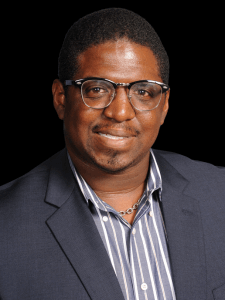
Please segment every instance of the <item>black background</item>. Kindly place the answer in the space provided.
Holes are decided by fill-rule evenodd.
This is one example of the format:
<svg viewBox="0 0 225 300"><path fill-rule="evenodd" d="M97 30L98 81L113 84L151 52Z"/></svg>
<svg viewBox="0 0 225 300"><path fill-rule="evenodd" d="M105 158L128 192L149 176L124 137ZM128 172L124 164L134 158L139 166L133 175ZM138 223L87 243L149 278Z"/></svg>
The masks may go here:
<svg viewBox="0 0 225 300"><path fill-rule="evenodd" d="M169 55L171 68L169 83L171 87L170 108L165 123L160 130L159 136L153 148L176 152L187 156L193 159L204 161L217 165L225 166L224 153L224 48L224 20L222 14L223 9L214 0L213 5L206 4L202 7L199 3L175 4L171 5L159 1L153 4L149 2L126 4L114 2L109 5L89 5L88 2L81 3L64 1L53 4L20 4L15 5L9 4L2 9L1 28L1 124L1 166L0 185L10 181L24 174L45 160L64 147L62 123L58 118L52 103L51 84L57 76L57 58L65 35L70 26L79 18L96 10L109 7L122 7L132 10L147 19L157 32L161 39Z"/></svg>

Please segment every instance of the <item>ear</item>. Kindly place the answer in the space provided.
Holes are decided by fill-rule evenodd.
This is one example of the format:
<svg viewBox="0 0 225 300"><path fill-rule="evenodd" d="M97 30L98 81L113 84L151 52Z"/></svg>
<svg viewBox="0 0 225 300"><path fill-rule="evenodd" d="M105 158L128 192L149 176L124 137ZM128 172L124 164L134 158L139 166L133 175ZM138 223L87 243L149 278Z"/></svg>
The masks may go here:
<svg viewBox="0 0 225 300"><path fill-rule="evenodd" d="M161 125L163 124L165 119L168 112L169 107L169 103L170 89L165 93L164 100L164 102L162 110L161 121Z"/></svg>
<svg viewBox="0 0 225 300"><path fill-rule="evenodd" d="M59 79L55 79L53 82L52 86L53 104L56 111L58 115L59 119L63 120L64 119L65 111L65 103L66 99L65 96L65 92L62 84Z"/></svg>

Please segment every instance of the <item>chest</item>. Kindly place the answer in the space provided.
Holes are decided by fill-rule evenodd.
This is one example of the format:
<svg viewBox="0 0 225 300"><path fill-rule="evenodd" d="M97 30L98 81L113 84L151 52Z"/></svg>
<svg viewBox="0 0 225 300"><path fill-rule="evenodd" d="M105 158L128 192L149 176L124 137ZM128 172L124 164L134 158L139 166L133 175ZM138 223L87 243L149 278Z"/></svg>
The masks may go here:
<svg viewBox="0 0 225 300"><path fill-rule="evenodd" d="M164 299L165 294L170 299L175 299L173 286L171 276L170 266L167 247L166 237L161 217L160 210L157 200L151 197L150 201L143 201L135 212L135 216L132 225L123 217L122 218L109 210L105 211L92 206L92 215L106 249L115 273L122 289L125 299L156 299Z"/></svg>

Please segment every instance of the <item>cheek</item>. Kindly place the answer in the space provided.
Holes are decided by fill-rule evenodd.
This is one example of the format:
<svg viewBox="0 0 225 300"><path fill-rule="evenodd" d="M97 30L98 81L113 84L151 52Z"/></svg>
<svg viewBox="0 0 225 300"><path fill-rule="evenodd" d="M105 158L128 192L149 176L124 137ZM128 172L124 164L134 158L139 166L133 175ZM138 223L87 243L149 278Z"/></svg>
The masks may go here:
<svg viewBox="0 0 225 300"><path fill-rule="evenodd" d="M157 111L154 111L150 112L143 113L143 111L141 115L141 125L142 123L141 130L141 136L139 141L140 145L139 149L140 151L141 147L143 152L147 152L152 147L156 140L158 135L161 124L161 119L160 115Z"/></svg>
<svg viewBox="0 0 225 300"><path fill-rule="evenodd" d="M93 128L93 125L97 117L95 114L99 112L93 110L93 109L86 107L81 101L73 103L68 103L68 104L66 108L64 122L65 134L70 140L75 145L84 145L87 141L91 132L91 128Z"/></svg>
<svg viewBox="0 0 225 300"><path fill-rule="evenodd" d="M146 143L148 139L150 144L155 141L159 131L161 123L161 114L156 110L154 111L146 112L142 112L142 115L139 117L141 118L142 130L143 137L146 141Z"/></svg>

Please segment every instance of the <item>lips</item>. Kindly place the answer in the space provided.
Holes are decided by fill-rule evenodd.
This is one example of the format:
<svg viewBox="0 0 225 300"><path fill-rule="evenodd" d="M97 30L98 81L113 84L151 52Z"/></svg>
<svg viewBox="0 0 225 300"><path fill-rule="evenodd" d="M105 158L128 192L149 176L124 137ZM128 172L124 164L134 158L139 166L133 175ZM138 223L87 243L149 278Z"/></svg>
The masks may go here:
<svg viewBox="0 0 225 300"><path fill-rule="evenodd" d="M98 134L107 138L117 140L121 139L125 139L128 137L116 136L108 134L104 134L99 132Z"/></svg>
<svg viewBox="0 0 225 300"><path fill-rule="evenodd" d="M136 133L134 133L129 130L120 129L104 128L100 128L102 129L97 129L93 130L95 134L96 133L100 135L113 139L122 139L127 138L134 137L138 134Z"/></svg>

